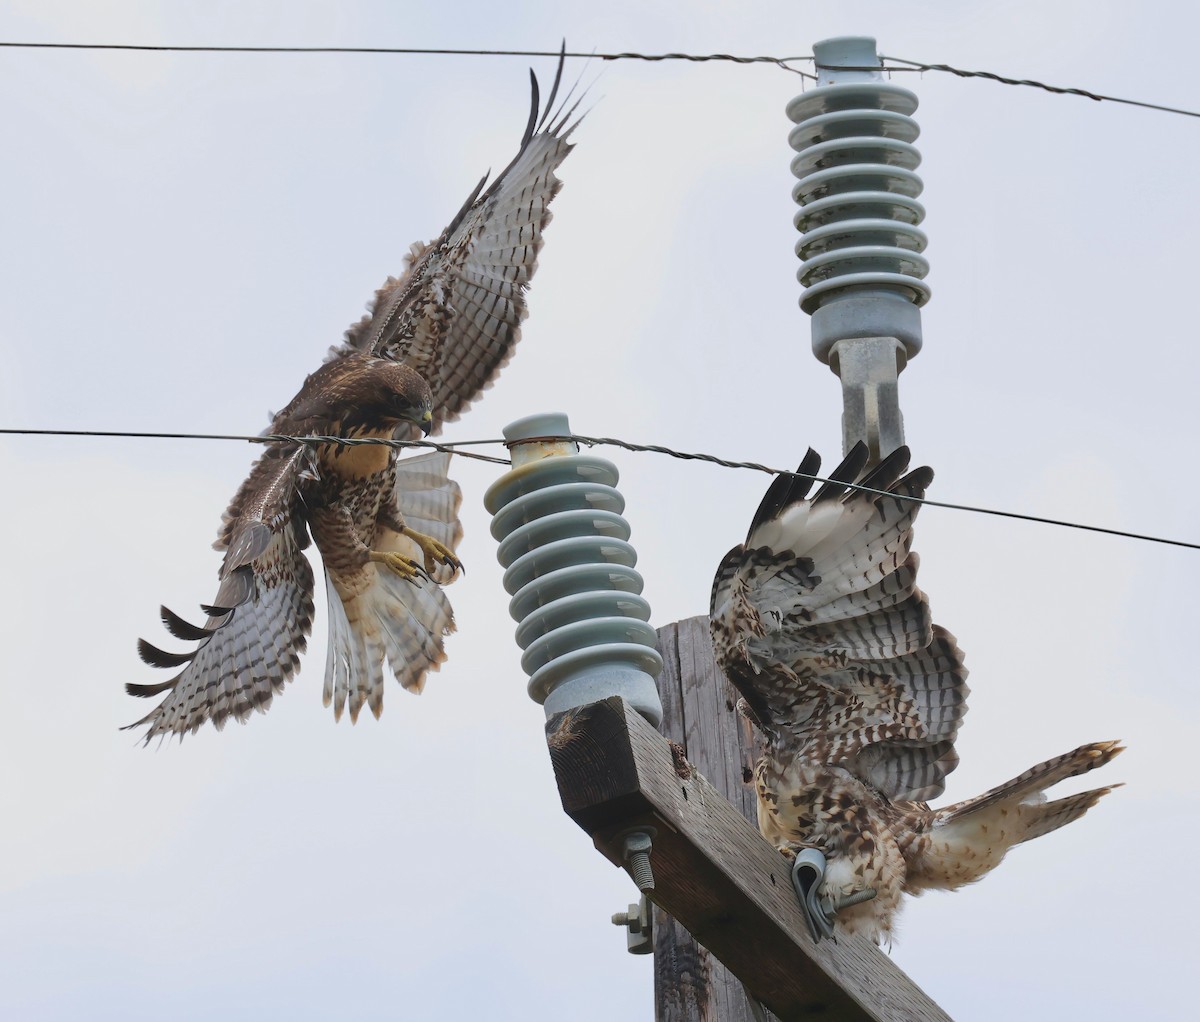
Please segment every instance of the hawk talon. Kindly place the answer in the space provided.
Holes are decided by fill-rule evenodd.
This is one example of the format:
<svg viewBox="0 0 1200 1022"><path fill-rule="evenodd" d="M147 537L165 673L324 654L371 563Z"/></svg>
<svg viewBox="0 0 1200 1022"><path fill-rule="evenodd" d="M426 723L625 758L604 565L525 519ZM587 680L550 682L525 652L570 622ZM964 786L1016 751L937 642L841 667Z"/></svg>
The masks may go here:
<svg viewBox="0 0 1200 1022"><path fill-rule="evenodd" d="M383 564L406 580L414 582L419 576L431 581L428 571L414 560L402 554L395 552L384 552L371 550L368 555L369 561Z"/></svg>
<svg viewBox="0 0 1200 1022"><path fill-rule="evenodd" d="M439 563L452 567L455 571L464 571L463 565L452 550L434 538L405 526L401 532L420 547L424 555L424 561L425 571L431 575Z"/></svg>

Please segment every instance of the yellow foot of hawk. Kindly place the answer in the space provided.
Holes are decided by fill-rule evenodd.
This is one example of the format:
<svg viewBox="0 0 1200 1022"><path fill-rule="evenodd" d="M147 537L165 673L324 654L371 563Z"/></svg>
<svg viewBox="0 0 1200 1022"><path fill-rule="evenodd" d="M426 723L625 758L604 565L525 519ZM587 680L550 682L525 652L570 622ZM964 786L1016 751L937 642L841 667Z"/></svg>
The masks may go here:
<svg viewBox="0 0 1200 1022"><path fill-rule="evenodd" d="M452 550L431 536L421 533L406 526L402 529L402 534L410 539L420 547L424 555L424 570L431 575L439 564L450 566L454 571L464 571L463 566Z"/></svg>

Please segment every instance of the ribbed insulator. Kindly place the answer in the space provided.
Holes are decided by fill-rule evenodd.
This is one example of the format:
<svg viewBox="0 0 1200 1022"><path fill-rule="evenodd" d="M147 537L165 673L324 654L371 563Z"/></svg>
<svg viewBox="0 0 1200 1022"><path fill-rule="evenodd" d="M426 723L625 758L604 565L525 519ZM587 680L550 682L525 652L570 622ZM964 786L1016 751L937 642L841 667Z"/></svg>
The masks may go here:
<svg viewBox="0 0 1200 1022"><path fill-rule="evenodd" d="M797 277L805 288L799 304L810 315L826 303L853 293L900 296L919 307L931 297L924 280L930 266L923 255L928 239L916 226L924 219L924 209L916 199L924 186L916 172L921 157L913 144L920 131L911 115L919 105L915 93L883 81L849 81L815 88L791 101L786 112L795 125L788 140L798 154L790 165L797 180L792 196L801 207L793 221L803 235L795 249L802 262Z"/></svg>
<svg viewBox="0 0 1200 1022"><path fill-rule="evenodd" d="M512 597L508 611L517 622L516 639L524 653L520 664L529 676L529 697L544 705L547 715L620 694L657 727L663 713L654 679L662 668L648 602L640 596L644 581L635 569L636 553L628 541L631 529L622 515L625 501L615 487L619 477L615 466L602 458L580 454L576 443L537 438L570 436L567 416L552 414L524 418L504 429L512 451L513 469L488 488L484 504L493 516L491 533L499 542L497 558L505 570L502 582Z"/></svg>

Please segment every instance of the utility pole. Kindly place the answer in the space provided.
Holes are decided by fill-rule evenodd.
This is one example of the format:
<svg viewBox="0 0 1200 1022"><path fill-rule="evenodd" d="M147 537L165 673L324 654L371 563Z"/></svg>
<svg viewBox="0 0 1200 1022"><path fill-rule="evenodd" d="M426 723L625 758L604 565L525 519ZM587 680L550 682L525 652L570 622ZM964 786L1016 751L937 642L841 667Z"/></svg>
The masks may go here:
<svg viewBox="0 0 1200 1022"><path fill-rule="evenodd" d="M785 1022L819 1016L829 1022L949 1022L948 1017L875 946L859 936L814 943L790 882L789 864L757 831L750 769L757 757L754 734L735 710L736 694L714 663L706 615L652 629L613 464L579 451L563 414L522 419L505 430L514 466L485 496L504 576L532 698L546 706L546 741L564 809L612 863L629 871L645 900L613 920L628 925L630 950L654 952L657 1022L759 1022L771 1015ZM876 459L904 443L897 384L899 372L921 347L920 306L929 298L917 175L915 95L883 80L874 40L856 37L830 40L815 47L819 85L789 104L798 212L801 308L812 316L813 352L840 377L844 397L843 436L846 449L862 438Z"/></svg>

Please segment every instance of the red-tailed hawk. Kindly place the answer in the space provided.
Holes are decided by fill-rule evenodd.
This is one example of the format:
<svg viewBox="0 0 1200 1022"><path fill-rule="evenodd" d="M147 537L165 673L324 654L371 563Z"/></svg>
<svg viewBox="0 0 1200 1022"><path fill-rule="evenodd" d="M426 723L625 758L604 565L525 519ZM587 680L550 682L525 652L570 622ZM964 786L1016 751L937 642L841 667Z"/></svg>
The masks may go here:
<svg viewBox="0 0 1200 1022"><path fill-rule="evenodd" d="M163 684L125 686L136 697L167 696L133 727L147 726L146 741L157 735L185 735L209 720L219 729L230 716L243 722L253 710L264 711L298 667L313 617L313 574L303 551L312 536L323 562L331 621L324 698L339 717L347 703L353 721L365 703L377 717L382 709L385 661L405 689L420 693L427 673L445 661L444 637L454 629L451 607L442 589L462 567L454 554L460 538L458 485L446 477L450 455L439 453L401 460L387 445L308 448L280 442L258 460L225 513L216 548L225 551L218 590L201 628L162 607L162 620L172 636L200 644L189 653L167 653L142 640L138 650L147 664L184 670ZM517 156L487 189L483 179L436 242L412 246L403 276L386 280L366 315L270 424L272 434L411 439L456 419L494 379L513 353L526 312L525 291L536 267L550 202L561 185L554 171L571 150L572 108L554 107L562 72L562 61L541 118L537 80L532 75L532 111Z"/></svg>
<svg viewBox="0 0 1200 1022"><path fill-rule="evenodd" d="M794 476L781 476L771 485L752 522L746 542L727 553L716 574L711 598L711 633L718 661L743 698L739 707L762 730L766 749L754 772L761 833L790 858L808 848L822 852L827 870L806 909L815 933L830 933L833 914L844 929L888 942L902 893L958 888L993 870L1012 846L1057 829L1086 813L1110 786L1047 802L1043 791L1060 781L1104 765L1122 750L1116 742L1094 743L1045 762L974 799L933 810L925 801L942 793L946 776L958 764L954 741L966 709L966 669L954 637L932 622L926 596L915 586L919 558L911 551L913 522L921 499L934 474L926 467L906 473L910 453L903 447L866 472L867 448L859 443L810 500L806 499L821 460L810 450ZM871 493L845 485L854 483L881 492Z"/></svg>

